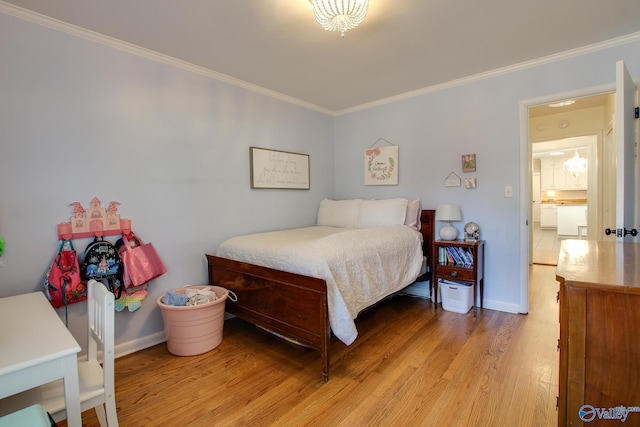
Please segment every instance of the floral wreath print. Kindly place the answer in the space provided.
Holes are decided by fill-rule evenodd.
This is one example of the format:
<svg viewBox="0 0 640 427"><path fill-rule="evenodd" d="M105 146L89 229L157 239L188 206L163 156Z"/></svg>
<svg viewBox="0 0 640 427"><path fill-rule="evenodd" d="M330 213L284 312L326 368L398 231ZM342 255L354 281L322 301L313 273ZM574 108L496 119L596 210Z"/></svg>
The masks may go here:
<svg viewBox="0 0 640 427"><path fill-rule="evenodd" d="M373 170L374 162L377 156L381 155L381 151L379 147L365 150L365 154L368 158L367 165L367 169L369 173L371 178L375 180L382 181L387 180L391 178L395 167L395 163L393 157L388 157L388 167L384 168L382 173Z"/></svg>

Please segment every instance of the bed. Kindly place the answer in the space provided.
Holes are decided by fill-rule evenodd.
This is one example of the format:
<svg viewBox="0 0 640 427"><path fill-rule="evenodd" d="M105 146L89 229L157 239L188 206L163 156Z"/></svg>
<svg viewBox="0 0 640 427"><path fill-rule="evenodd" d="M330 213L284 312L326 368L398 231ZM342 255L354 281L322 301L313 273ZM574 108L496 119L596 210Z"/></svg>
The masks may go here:
<svg viewBox="0 0 640 427"><path fill-rule="evenodd" d="M284 339L320 351L323 381L328 381L330 360L329 348L331 333L348 345L357 337L354 320L360 312L394 294L417 280L432 280L431 273L425 268L432 260L434 210L421 210L419 200L411 201L405 199L365 200L356 199L336 201L325 199L320 203L317 226L234 237L222 243L214 256L207 253L209 284L232 290L237 296L237 301L227 301L225 310ZM397 249L390 236L405 236L407 243L400 243ZM352 292L353 286L361 290Z"/></svg>

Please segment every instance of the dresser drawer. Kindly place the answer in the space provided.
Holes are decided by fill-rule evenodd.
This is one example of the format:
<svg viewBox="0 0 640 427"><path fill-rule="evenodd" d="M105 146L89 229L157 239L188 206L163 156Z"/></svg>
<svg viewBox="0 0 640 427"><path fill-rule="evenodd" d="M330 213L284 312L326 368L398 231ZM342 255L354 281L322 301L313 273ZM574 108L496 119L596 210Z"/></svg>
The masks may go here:
<svg viewBox="0 0 640 427"><path fill-rule="evenodd" d="M473 269L453 266L449 266L437 265L435 274L440 278L455 281L469 281L473 282L475 280L474 273Z"/></svg>

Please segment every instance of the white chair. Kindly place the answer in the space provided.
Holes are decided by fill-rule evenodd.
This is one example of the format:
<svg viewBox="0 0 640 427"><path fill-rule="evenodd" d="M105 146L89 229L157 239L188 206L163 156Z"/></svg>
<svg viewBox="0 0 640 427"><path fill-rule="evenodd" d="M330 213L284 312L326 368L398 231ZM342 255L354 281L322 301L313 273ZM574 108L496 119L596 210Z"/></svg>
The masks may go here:
<svg viewBox="0 0 640 427"><path fill-rule="evenodd" d="M114 296L103 284L91 279L88 283L88 348L87 361L78 361L78 371L81 406L81 412L94 408L99 421L102 427L118 427L115 399L114 368ZM4 413L15 411L33 404L41 404L51 415L53 419L57 422L66 418L63 382L59 380L0 400L0 406ZM102 366L98 358L98 351L102 352Z"/></svg>

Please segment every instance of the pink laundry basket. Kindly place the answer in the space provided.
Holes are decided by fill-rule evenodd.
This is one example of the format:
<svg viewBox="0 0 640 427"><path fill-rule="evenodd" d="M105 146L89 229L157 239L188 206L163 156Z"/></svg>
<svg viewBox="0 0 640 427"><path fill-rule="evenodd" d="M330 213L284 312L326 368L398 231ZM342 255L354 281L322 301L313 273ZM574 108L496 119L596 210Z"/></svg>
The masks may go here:
<svg viewBox="0 0 640 427"><path fill-rule="evenodd" d="M160 307L167 339L167 347L169 352L178 356L191 356L205 353L217 347L222 342L225 306L225 302L228 296L228 290L224 288L215 286L190 286L185 288L177 289L172 292L185 294L188 289L209 289L215 292L218 299L204 304L189 306L177 306L167 305L162 302L164 294L157 299L157 305Z"/></svg>

